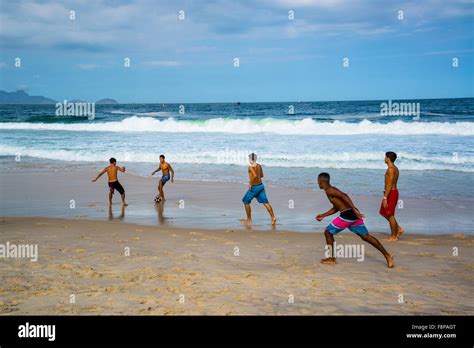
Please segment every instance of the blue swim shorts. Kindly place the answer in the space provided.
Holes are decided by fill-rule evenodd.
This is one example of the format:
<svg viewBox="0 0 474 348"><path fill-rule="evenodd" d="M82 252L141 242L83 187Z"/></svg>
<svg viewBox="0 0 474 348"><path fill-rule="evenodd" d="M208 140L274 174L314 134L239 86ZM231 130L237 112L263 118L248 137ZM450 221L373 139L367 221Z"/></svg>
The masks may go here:
<svg viewBox="0 0 474 348"><path fill-rule="evenodd" d="M249 190L247 192L243 198L242 200L244 204L250 204L254 197L255 198L256 198L259 203L268 204L269 202L265 192L265 188L263 184L259 184L261 185L255 185Z"/></svg>
<svg viewBox="0 0 474 348"><path fill-rule="evenodd" d="M170 175L169 173L167 174L162 176L161 180L163 187L166 183L166 182L170 180Z"/></svg>

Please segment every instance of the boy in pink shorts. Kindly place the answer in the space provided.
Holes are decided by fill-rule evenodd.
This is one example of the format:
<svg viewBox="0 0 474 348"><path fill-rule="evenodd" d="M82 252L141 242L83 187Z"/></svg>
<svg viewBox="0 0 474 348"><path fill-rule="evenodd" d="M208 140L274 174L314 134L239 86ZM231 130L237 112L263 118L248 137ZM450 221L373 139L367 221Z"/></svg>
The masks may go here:
<svg viewBox="0 0 474 348"><path fill-rule="evenodd" d="M336 260L334 256L334 235L347 228L352 232L357 234L361 239L370 244L380 251L385 257L388 267L390 268L394 267L393 256L387 252L381 243L374 237L369 234L363 220L364 217L355 206L349 196L330 184L330 175L327 173L320 173L318 177L318 182L319 188L325 191L329 201L334 205L331 209L324 213L316 216L316 221L322 221L327 216L340 212L340 215L333 220L326 228L324 232L327 244L331 246L331 256L320 261L324 264L336 264Z"/></svg>

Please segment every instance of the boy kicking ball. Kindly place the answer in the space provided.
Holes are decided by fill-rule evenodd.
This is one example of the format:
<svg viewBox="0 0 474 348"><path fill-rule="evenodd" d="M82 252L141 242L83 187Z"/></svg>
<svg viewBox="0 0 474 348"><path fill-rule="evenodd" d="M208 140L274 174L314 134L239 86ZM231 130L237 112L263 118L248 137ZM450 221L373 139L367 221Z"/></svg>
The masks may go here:
<svg viewBox="0 0 474 348"><path fill-rule="evenodd" d="M160 158L160 164L158 168L150 174L153 176L153 175L161 170L162 172L162 176L159 182L158 189L159 193L155 198L155 202L158 203L163 202L165 201L165 197L163 188L167 181L171 180L171 183L174 183L174 171L172 167L169 163L165 162L165 157L164 155L160 155L159 160Z"/></svg>

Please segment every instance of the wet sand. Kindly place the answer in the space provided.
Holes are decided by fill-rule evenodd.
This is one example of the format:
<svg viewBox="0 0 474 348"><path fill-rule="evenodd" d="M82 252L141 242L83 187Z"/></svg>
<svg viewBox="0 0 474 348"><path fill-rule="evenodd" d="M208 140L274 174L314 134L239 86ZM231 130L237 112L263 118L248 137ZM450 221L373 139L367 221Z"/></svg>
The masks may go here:
<svg viewBox="0 0 474 348"><path fill-rule="evenodd" d="M16 170L0 170L0 216L37 216L63 218L102 220L117 219L124 222L172 227L214 229L243 229L247 227L253 230L271 230L270 219L264 207L256 202L252 204L254 223L249 226L243 226L239 219L245 217L242 198L248 188L245 184L221 182L186 181L176 180L174 184L168 182L165 187L167 201L164 206L158 206L153 202L157 191L158 177L142 177L127 173L119 175L119 180L125 188L129 206L122 212L120 208L120 195L115 193L113 210L109 210L107 181L104 176L96 183L90 182L102 168L97 164L95 169L77 169L72 166L70 171L24 167L20 161ZM408 234L413 233L432 234L448 234L461 233L473 235L471 206L473 202L408 198L401 189L402 206L397 209L397 218ZM266 185L266 191L278 219L277 230L319 233L330 221L330 217L321 222L315 221L315 216L328 210L331 206L325 194L315 184L306 190ZM389 233L388 222L378 214L382 197L351 195L356 205L366 216L365 222L370 231ZM339 187L350 194L350 187Z"/></svg>

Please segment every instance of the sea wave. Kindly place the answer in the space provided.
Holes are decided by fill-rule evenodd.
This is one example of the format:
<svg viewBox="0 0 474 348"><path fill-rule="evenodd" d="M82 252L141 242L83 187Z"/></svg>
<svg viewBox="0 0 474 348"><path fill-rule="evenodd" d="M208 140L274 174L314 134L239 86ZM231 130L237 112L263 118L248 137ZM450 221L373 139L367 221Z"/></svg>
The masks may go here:
<svg viewBox="0 0 474 348"><path fill-rule="evenodd" d="M329 122L319 122L310 118L299 120L285 120L272 118L256 119L246 118L242 119L217 118L205 120L178 120L172 117L161 120L149 117L142 117L132 116L117 122L88 122L67 124L63 123L43 123L9 122L0 123L0 130L39 130L93 132L148 132L181 133L232 133L236 134L269 133L283 135L362 135L367 134L390 135L435 135L474 136L474 122L407 122L398 120L387 123L372 122L366 119L356 123L339 121Z"/></svg>
<svg viewBox="0 0 474 348"><path fill-rule="evenodd" d="M117 110L113 110L109 112L112 114L125 115L144 116L155 117L166 117L175 116L176 113L170 112L161 111L157 112L137 112L129 111Z"/></svg>
<svg viewBox="0 0 474 348"><path fill-rule="evenodd" d="M297 167L306 168L362 169L385 169L386 165L382 161L384 154L377 152L325 152L314 154L281 154L262 153L259 157L261 163L268 167L293 168ZM400 152L397 162L400 168L404 170L424 171L429 170L445 170L461 172L474 172L474 156L424 156L417 154ZM82 162L102 162L108 159L110 154L105 151L80 150L44 149L16 146L0 145L0 156L24 156L52 160ZM178 164L206 164L247 166L248 162L247 153L226 150L221 151L177 152L167 154L167 158L172 162ZM145 163L159 163L159 154L153 152L129 151L117 149L113 155L122 162Z"/></svg>

